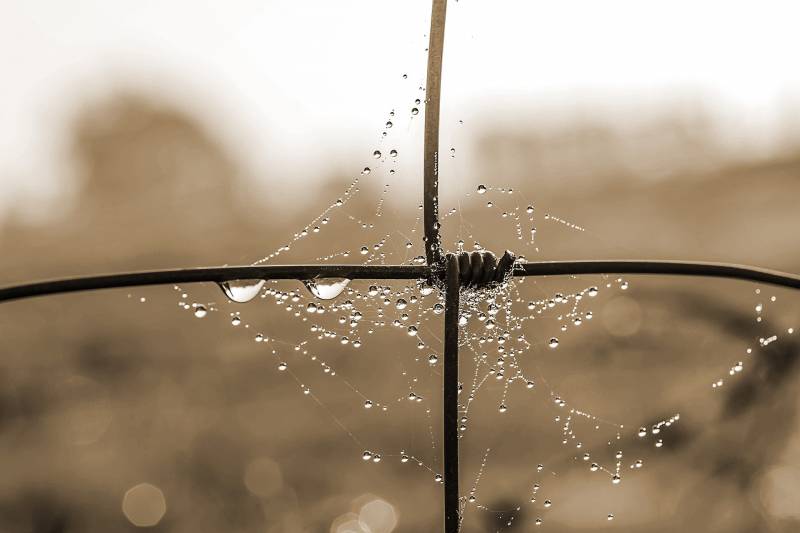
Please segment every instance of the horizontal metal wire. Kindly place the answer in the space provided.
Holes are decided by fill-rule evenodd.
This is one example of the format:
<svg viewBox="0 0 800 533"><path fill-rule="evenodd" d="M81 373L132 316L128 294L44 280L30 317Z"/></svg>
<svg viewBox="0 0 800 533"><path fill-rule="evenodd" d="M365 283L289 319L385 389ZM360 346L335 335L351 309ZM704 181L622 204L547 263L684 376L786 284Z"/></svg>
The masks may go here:
<svg viewBox="0 0 800 533"><path fill-rule="evenodd" d="M725 278L762 283L796 289L800 289L800 276L783 272L742 265L720 263L662 260L589 260L585 261L569 261L535 262L515 265L514 276L555 276L589 274L670 275Z"/></svg>
<svg viewBox="0 0 800 533"><path fill-rule="evenodd" d="M137 272L45 281L9 287L0 289L0 302L45 295L102 289L153 285L227 281L241 279L294 279L298 280L318 278L379 279L420 279L429 277L430 269L426 266L388 265L276 265L272 266L238 266ZM756 267L720 263L669 261L612 260L608 261L563 261L526 263L515 265L513 276L553 276L595 274L673 275L725 278L763 283L796 289L800 289L800 276Z"/></svg>
<svg viewBox="0 0 800 533"><path fill-rule="evenodd" d="M428 277L429 268L425 266L384 265L263 265L261 266L243 266L202 268L136 272L44 281L9 287L0 289L0 302L25 298L63 293L113 288L169 284L180 284L202 282L217 282L252 279L266 279L270 280L291 279L300 280L318 278L378 279L415 279Z"/></svg>

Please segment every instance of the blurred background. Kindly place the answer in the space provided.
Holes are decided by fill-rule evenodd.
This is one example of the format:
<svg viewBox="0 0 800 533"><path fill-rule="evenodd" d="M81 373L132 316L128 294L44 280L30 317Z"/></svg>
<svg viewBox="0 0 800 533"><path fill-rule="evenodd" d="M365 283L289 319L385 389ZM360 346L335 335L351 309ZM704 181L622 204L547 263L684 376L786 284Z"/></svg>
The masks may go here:
<svg viewBox="0 0 800 533"><path fill-rule="evenodd" d="M423 251L419 226L429 5L426 1L260 2L33 2L0 2L0 284L117 271L265 262L413 262ZM216 287L164 287L51 297L0 305L0 531L45 533L149 530L366 533L434 531L441 520L440 374L426 357L440 348L441 317L429 312L438 295L423 296L414 283L388 282L392 294L420 300L406 311L420 326L419 339L389 325L360 330L361 348L318 337L311 323L342 329L336 312L306 320L307 291L298 283L268 284L266 297L244 305L228 302ZM559 259L664 258L736 262L800 273L797 200L800 190L800 73L791 66L800 43L794 2L485 2L462 0L449 2L442 98L441 210L446 245L513 250L530 261ZM728 281L589 276L578 279L528 280L514 287L514 298L539 301L597 286L600 293L580 306L595 318L569 328L559 306L523 326L536 348L523 355L537 385L531 390L490 379L476 395L462 447L462 493L476 485L477 503L465 503L464 531L795 531L800 520L798 387L798 296L787 291ZM574 422L582 448L564 444L563 418L553 395L594 416ZM353 283L338 301L363 298L371 322L382 302L368 302L369 283ZM590 470L584 452L613 471L617 452L623 451L621 484ZM656 435L636 433L679 414L680 420ZM461 380L471 382L478 356L467 352ZM361 459L364 450L382 453L381 463ZM401 315L393 304L385 313L386 323ZM545 347L550 337L561 339L556 351ZM288 360L293 378L276 367ZM426 401L407 402L410 391Z"/></svg>

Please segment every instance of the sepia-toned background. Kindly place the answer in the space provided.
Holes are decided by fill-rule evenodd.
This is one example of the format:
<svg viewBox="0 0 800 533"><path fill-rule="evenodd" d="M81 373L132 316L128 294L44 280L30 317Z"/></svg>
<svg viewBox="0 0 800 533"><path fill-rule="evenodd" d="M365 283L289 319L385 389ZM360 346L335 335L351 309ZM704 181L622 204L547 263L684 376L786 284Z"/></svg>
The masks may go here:
<svg viewBox="0 0 800 533"><path fill-rule="evenodd" d="M118 271L252 263L278 249L342 195L356 176L359 189L319 236L299 241L271 262L360 262L359 248L386 237L386 263L406 261L424 252L418 228L428 6L422 2L234 2L203 6L185 2L37 2L0 2L0 284ZM3 304L0 313L0 532L52 533L130 531L374 533L436 531L442 514L439 376L416 366L416 340L380 327L360 349L320 340L270 296L247 304L230 304L216 287L162 287L57 296ZM460 2L449 2L442 103L442 200L445 241L452 250L459 239L498 251L509 248L531 260L665 258L737 262L799 273L800 77L792 65L799 42L792 2L558 2ZM625 425L619 444L627 464L641 458L644 466L615 486L591 474L574 449L563 446L559 411L543 388L509 391L509 412L498 415L502 383L488 383L477 398L462 446L462 492L466 495L490 447L478 490L484 510L466 507L464 531L795 531L800 520L800 384L797 371L798 294L731 281L629 277L625 292L613 277L591 276L579 279L527 281L518 287L523 300L600 286L591 321L563 336L558 351L530 351L540 382L599 418ZM308 344L338 371L333 378L286 350L299 383L288 378L254 336L258 333ZM536 243L522 242L503 212L521 196L536 209ZM681 413L659 449L635 431ZM586 429L583 450L606 454L616 431ZM529 322L525 335L542 341L559 334L557 318ZM403 403L415 371L429 411ZM188 302L209 302L213 312L200 319L176 304L186 290ZM532 479L540 482L552 508L530 503ZM360 393L392 406L389 415L364 408ZM400 463L400 451L414 453L432 470ZM386 450L380 464L362 461L363 449ZM305 291L300 283L280 282L277 291ZM230 313L241 313L249 328L231 326ZM438 316L424 332L434 343ZM496 188L479 197L477 184ZM351 283L362 294L370 283ZM727 375L740 360L745 370Z"/></svg>

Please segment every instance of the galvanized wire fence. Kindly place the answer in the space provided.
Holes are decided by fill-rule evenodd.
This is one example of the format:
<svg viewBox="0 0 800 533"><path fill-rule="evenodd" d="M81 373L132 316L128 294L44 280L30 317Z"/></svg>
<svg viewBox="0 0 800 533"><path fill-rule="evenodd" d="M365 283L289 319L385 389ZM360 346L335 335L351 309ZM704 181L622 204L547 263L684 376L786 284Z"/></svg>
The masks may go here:
<svg viewBox="0 0 800 533"><path fill-rule="evenodd" d="M493 253L454 254L445 252L441 242L438 211L439 127L441 80L446 10L446 0L432 0L432 9L426 87L426 102L424 144L424 232L426 264L418 266L400 265L268 265L166 270L115 274L37 282L0 289L0 302L64 293L123 287L210 282L220 283L238 280L311 280L317 278L376 279L423 279L445 292L443 397L444 467L444 533L455 533L460 529L458 397L459 303L462 290L502 282L511 276L560 276L590 274L678 275L728 278L800 289L800 276L748 266L704 262L627 260L599 261L513 262L513 255L506 253L497 264Z"/></svg>

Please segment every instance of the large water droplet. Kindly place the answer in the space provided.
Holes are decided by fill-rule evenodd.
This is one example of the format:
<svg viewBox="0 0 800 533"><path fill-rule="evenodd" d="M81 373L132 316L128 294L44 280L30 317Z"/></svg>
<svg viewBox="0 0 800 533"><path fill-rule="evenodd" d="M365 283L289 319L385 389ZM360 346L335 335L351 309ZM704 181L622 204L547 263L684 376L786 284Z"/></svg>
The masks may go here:
<svg viewBox="0 0 800 533"><path fill-rule="evenodd" d="M309 280L304 280L303 282L309 291L316 297L323 300L330 300L335 298L341 294L350 282L350 280L346 278L317 278Z"/></svg>
<svg viewBox="0 0 800 533"><path fill-rule="evenodd" d="M245 303L250 301L258 295L266 280L258 279L251 279L249 280L235 280L225 281L218 284L229 300L239 303Z"/></svg>

